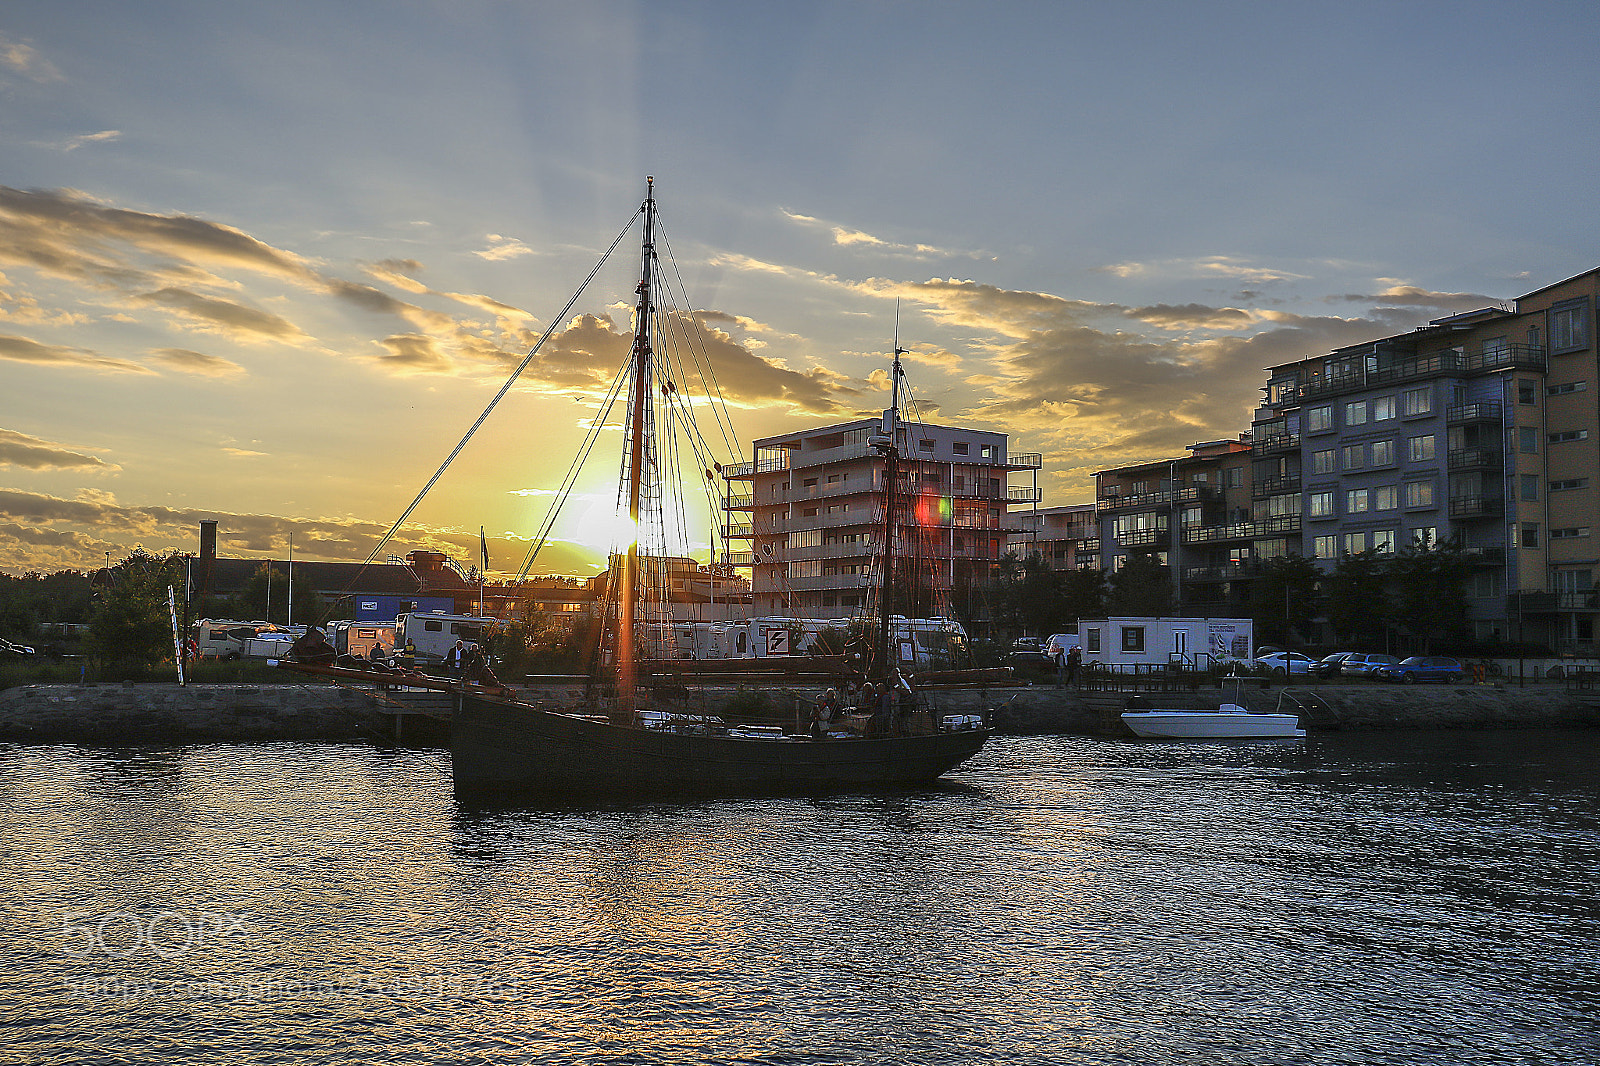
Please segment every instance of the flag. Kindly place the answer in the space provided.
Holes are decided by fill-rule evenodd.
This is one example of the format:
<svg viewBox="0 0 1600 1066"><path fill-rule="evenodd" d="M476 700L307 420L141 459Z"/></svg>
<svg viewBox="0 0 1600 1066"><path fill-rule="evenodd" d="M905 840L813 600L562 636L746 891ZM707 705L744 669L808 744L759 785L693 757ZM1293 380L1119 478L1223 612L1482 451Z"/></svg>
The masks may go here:
<svg viewBox="0 0 1600 1066"><path fill-rule="evenodd" d="M481 525L480 528L480 551L481 561L480 572L486 572L489 566L489 557L484 529Z"/></svg>

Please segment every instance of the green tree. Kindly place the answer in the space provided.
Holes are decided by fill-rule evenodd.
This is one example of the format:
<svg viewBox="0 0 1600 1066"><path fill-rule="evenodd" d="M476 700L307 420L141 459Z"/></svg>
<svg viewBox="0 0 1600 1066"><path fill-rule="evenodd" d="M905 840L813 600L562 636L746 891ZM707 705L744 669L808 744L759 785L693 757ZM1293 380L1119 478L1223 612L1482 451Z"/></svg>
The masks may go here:
<svg viewBox="0 0 1600 1066"><path fill-rule="evenodd" d="M1148 617L1170 617L1173 612L1173 593L1169 568L1160 563L1154 552L1131 552L1126 556L1123 566L1109 577L1109 590L1107 606L1109 614Z"/></svg>
<svg viewBox="0 0 1600 1066"><path fill-rule="evenodd" d="M1057 625L1051 632L1059 632L1076 626L1080 619L1102 617L1106 615L1107 588L1105 574L1099 568L1082 568L1058 572L1060 607Z"/></svg>
<svg viewBox="0 0 1600 1066"><path fill-rule="evenodd" d="M1312 622L1321 608L1320 573L1313 561L1292 554L1288 556L1270 559L1263 563L1259 574L1250 584L1251 614L1257 629L1257 640L1288 645L1296 632L1303 636L1310 633Z"/></svg>
<svg viewBox="0 0 1600 1066"><path fill-rule="evenodd" d="M1360 643L1381 638L1389 623L1388 568L1383 558L1369 551L1343 556L1323 582L1326 614L1338 637Z"/></svg>
<svg viewBox="0 0 1600 1066"><path fill-rule="evenodd" d="M287 571L263 562L248 578L238 597L239 614L281 625L289 623L289 593L290 583ZM294 617L300 624L323 619L323 600L302 570L294 575L293 588Z"/></svg>
<svg viewBox="0 0 1600 1066"><path fill-rule="evenodd" d="M1433 544L1414 543L1402 549L1388 566L1396 617L1405 631L1420 641L1424 653L1430 651L1433 640L1464 640L1468 635L1466 621L1467 613L1466 584L1471 572L1471 561L1456 540Z"/></svg>
<svg viewBox="0 0 1600 1066"><path fill-rule="evenodd" d="M93 653L107 666L121 672L142 672L173 655L173 638L168 598L168 589L181 590L183 578L182 557L177 555L155 556L139 548L112 569L112 586L102 589L90 623L90 646Z"/></svg>

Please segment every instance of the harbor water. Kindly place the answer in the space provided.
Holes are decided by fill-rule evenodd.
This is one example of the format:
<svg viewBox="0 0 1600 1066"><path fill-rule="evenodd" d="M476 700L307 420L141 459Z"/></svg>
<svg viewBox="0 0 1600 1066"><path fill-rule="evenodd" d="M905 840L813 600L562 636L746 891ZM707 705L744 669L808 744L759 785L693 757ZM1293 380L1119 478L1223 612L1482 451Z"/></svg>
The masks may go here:
<svg viewBox="0 0 1600 1066"><path fill-rule="evenodd" d="M0 748L0 1044L14 1062L423 1063L1283 1063L1592 1063L1600 1061L1600 730L1315 735L1302 742L1174 743L1002 736L937 788L883 794L574 807L461 805L452 794L446 754L335 744Z"/></svg>

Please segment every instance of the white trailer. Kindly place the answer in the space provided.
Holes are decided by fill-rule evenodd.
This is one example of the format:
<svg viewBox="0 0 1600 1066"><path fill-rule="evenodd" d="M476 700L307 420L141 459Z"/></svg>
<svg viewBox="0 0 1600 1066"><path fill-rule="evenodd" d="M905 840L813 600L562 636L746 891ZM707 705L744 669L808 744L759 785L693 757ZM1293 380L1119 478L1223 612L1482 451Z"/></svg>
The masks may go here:
<svg viewBox="0 0 1600 1066"><path fill-rule="evenodd" d="M1246 618L1172 618L1117 616L1104 619L1080 620L1078 633L1084 664L1097 663L1114 669L1163 665L1180 665L1188 669L1204 670L1218 664L1248 660L1254 657L1253 620Z"/></svg>
<svg viewBox="0 0 1600 1066"><path fill-rule="evenodd" d="M482 646L498 625L498 620L491 616L482 616L411 612L400 614L396 619L393 636L394 646L401 650L409 643L415 645L417 662L438 662L444 659L457 640Z"/></svg>

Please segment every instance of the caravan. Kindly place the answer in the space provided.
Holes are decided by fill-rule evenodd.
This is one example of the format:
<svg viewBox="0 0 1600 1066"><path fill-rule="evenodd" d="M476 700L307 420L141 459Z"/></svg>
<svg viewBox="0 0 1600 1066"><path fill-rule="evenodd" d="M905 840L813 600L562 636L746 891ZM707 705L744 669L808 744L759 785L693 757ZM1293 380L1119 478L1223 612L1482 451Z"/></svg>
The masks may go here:
<svg viewBox="0 0 1600 1066"><path fill-rule="evenodd" d="M491 616L483 616L412 612L399 615L393 627L393 646L403 649L408 642L415 645L417 663L436 663L444 660L457 640L484 645L498 626L498 619Z"/></svg>
<svg viewBox="0 0 1600 1066"><path fill-rule="evenodd" d="M1168 666L1192 670L1206 670L1215 666L1248 661L1253 657L1253 620L1245 618L1175 618L1118 616L1104 619L1086 619L1079 622L1078 632L1084 663L1119 670Z"/></svg>

